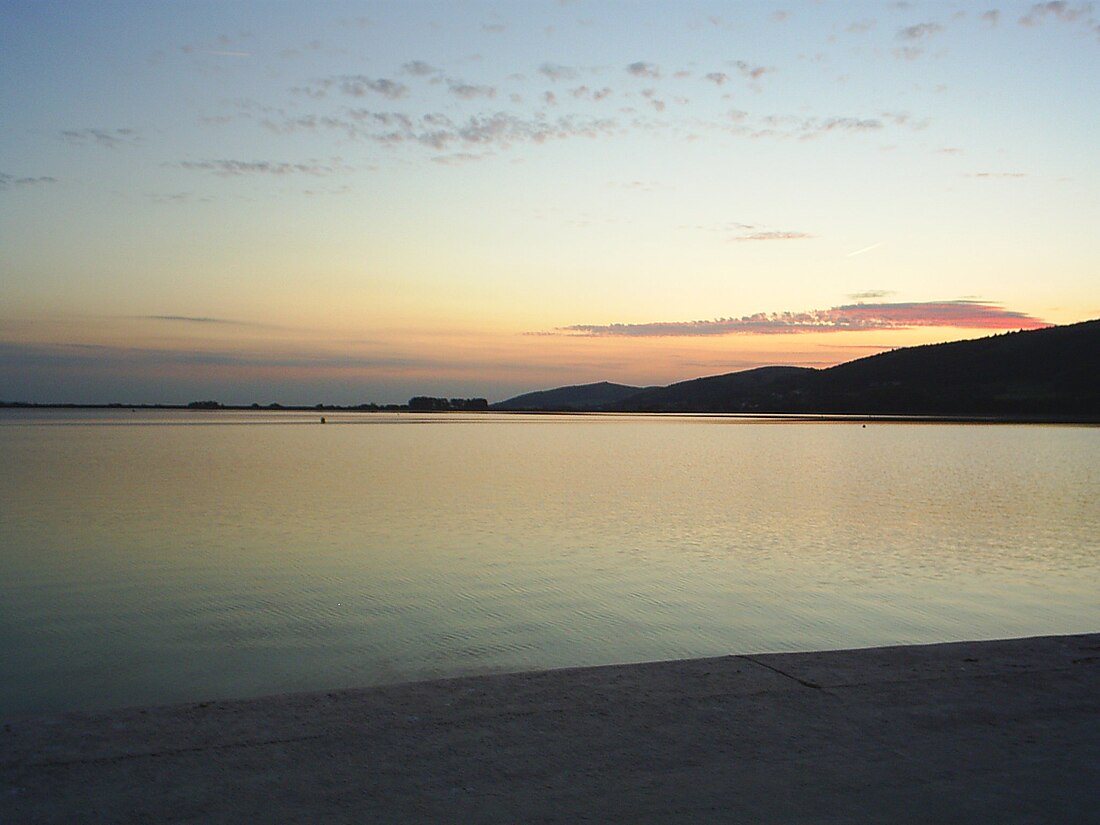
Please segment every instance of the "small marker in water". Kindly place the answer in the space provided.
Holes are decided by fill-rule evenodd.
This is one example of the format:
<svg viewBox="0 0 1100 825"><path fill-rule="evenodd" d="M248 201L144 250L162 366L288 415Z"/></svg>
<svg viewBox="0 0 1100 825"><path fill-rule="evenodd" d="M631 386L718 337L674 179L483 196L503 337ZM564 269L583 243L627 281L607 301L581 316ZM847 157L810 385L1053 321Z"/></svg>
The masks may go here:
<svg viewBox="0 0 1100 825"><path fill-rule="evenodd" d="M320 419L320 423L325 425L326 421L325 417L321 417Z"/></svg>

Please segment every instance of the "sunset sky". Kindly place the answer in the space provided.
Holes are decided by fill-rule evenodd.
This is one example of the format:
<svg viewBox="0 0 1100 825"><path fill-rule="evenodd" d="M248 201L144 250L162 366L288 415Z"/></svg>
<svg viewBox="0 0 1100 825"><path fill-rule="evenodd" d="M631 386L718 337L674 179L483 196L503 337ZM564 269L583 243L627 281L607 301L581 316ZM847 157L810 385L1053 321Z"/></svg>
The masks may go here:
<svg viewBox="0 0 1100 825"><path fill-rule="evenodd" d="M0 395L7 401L301 403L403 402L415 394L501 399L534 389L604 380L648 386L770 364L827 366L885 349L1100 318L1100 3L1021 3L442 2L438 3L7 2L0 9Z"/></svg>

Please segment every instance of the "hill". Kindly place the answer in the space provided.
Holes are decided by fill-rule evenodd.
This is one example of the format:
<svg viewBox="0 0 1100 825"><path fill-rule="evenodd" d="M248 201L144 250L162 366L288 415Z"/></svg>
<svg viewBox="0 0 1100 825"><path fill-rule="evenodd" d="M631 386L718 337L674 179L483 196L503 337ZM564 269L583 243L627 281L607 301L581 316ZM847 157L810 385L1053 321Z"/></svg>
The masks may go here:
<svg viewBox="0 0 1100 825"><path fill-rule="evenodd" d="M617 402L641 392L642 388L605 382L570 386L524 394L507 400L490 405L490 409L506 411L581 411L597 409Z"/></svg>
<svg viewBox="0 0 1100 825"><path fill-rule="evenodd" d="M1002 334L986 338L894 350L825 369L769 367L687 381L642 392L603 408L615 411L833 413L951 416L979 416L1100 418L1100 320L1065 326Z"/></svg>

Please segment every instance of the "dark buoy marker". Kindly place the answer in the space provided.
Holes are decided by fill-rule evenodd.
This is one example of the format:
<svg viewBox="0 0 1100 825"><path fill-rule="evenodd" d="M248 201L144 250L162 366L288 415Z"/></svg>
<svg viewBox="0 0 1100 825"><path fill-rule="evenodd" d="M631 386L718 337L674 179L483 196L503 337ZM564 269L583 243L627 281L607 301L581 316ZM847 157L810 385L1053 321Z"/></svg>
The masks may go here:
<svg viewBox="0 0 1100 825"><path fill-rule="evenodd" d="M320 423L325 425L326 421L325 417L321 417L320 419Z"/></svg>

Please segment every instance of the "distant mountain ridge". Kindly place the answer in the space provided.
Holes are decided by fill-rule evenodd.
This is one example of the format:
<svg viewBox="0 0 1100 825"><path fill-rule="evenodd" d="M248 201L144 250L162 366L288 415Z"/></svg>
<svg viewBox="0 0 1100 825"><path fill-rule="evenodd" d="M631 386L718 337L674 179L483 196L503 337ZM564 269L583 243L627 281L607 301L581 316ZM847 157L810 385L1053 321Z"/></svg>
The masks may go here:
<svg viewBox="0 0 1100 825"><path fill-rule="evenodd" d="M585 385L568 386L559 388L528 393L490 405L491 410L518 411L537 411L541 410L566 411L580 411L597 409L623 400L643 391L643 388L617 384L604 381Z"/></svg>
<svg viewBox="0 0 1100 825"><path fill-rule="evenodd" d="M639 389L605 382L531 393L494 405L492 409L573 410L639 412L708 412L965 416L1100 420L1100 319L1071 325L1001 334L978 339L897 349L823 369L775 366L689 380L662 387ZM601 401L601 388L611 388L622 396Z"/></svg>

